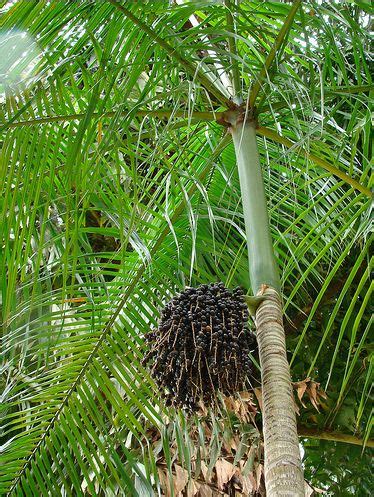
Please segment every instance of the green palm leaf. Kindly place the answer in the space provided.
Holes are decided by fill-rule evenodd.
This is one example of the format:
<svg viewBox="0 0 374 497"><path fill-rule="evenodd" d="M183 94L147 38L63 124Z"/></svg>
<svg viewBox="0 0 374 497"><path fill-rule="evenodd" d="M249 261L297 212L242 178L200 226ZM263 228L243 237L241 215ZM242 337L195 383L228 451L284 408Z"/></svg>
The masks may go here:
<svg viewBox="0 0 374 497"><path fill-rule="evenodd" d="M277 261L280 265L287 320L301 324L288 335L294 381L310 376L327 387L327 408L317 415L317 424L370 439L368 397L372 373L369 337L369 278L370 110L367 104L372 85L369 64L366 14L357 6L303 2L291 26L284 22L291 11L288 4L268 2L194 2L179 6L157 1L128 5L123 2L13 2L1 6L0 41L26 33L30 42L24 55L15 57L8 69L12 79L1 79L1 254L0 265L3 343L1 493L13 495L149 495L161 493L163 471L172 480L176 463L194 477L201 459L212 472L223 450L221 441L239 430L224 411L211 417L211 439L204 432L206 419L189 420L165 407L149 374L141 364L145 349L142 336L157 324L159 310L180 288L216 280L249 288L244 222L233 145L216 120L231 104L232 89L223 84L232 73L237 93L239 73L243 100L252 94L260 111L258 135ZM260 435L241 423L242 444L255 443ZM287 42L269 58L270 47L277 46L282 25L287 27ZM301 414L301 423L310 424L310 413ZM353 404L353 420L343 420ZM28 76L23 77L27 58Z"/></svg>

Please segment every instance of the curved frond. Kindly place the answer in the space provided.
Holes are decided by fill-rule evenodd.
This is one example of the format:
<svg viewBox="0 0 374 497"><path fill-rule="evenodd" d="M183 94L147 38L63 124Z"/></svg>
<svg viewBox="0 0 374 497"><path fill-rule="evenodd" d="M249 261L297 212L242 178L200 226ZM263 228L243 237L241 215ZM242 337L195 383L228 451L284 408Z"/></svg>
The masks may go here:
<svg viewBox="0 0 374 497"><path fill-rule="evenodd" d="M157 325L159 311L169 298L187 285L220 280L228 286L242 285L250 292L241 199L233 146L225 129L216 122L232 104L233 97L255 95L259 114L258 142L263 168L276 255L281 271L292 372L295 382L310 376L326 388L327 398L318 412L302 411L300 422L369 438L370 414L368 399L372 375L370 331L370 160L371 156L369 95L372 88L368 50L367 13L357 4L302 2L291 23L287 23L292 7L282 2L189 2L184 4L152 1L142 3L9 1L1 7L0 44L11 39L14 46L4 64L8 77L0 79L1 207L1 309L3 337L2 398L1 494L15 495L158 495L180 467L193 476L201 459L211 472L233 438L237 440L235 461L254 461L260 435L248 421L239 423L224 412L190 420L164 406L155 385L141 363L145 351L144 334ZM281 49L270 53L284 24L288 32ZM308 458L314 449L305 444Z"/></svg>

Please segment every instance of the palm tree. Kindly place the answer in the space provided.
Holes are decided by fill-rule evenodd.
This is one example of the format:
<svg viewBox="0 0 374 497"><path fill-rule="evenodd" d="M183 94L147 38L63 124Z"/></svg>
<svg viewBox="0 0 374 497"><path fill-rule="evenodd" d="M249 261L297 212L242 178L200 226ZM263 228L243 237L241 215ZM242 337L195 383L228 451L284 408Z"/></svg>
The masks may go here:
<svg viewBox="0 0 374 497"><path fill-rule="evenodd" d="M371 445L368 399L372 373L369 344L369 207L370 115L367 101L371 88L367 41L368 7L360 3L276 2L126 2L122 1L42 2L2 2L0 26L3 50L1 130L2 158L2 322L4 338L2 492L14 495L178 495L182 490L188 495L250 494L261 490L261 439L254 420L255 409L250 395L189 419L164 405L147 370L141 364L144 334L157 324L159 309L182 287L220 279L228 286L239 284L261 297L257 302L256 320L262 375L262 391L256 390L263 413L267 495L304 494L290 375L286 354L288 350L295 390L302 402L308 393L316 412L305 406L298 420L299 436ZM327 399L320 397L318 382L326 389ZM286 315L287 349L281 317Z"/></svg>

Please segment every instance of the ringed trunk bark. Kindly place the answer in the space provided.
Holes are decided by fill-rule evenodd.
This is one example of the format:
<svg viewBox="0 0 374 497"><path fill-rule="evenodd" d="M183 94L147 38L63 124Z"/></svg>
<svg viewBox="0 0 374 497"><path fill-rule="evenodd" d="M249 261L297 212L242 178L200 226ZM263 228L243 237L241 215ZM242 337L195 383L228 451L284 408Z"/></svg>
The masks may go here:
<svg viewBox="0 0 374 497"><path fill-rule="evenodd" d="M263 426L265 461L265 483L268 497L305 496L303 473L298 440L296 418L289 366L287 359L284 328L283 327L278 268L274 256L261 168L259 160L254 122L243 123L241 115L233 113L230 128L232 134L238 165L249 256L249 270L252 289L254 294L262 295L266 297L258 307L255 318L261 368L263 405Z"/></svg>
<svg viewBox="0 0 374 497"><path fill-rule="evenodd" d="M287 359L284 328L283 328L281 299L278 293L272 288L268 288L262 293L266 298L258 307L255 318L262 378L263 426L265 461L265 482L268 497L304 496L304 481L300 455L297 427L289 365Z"/></svg>

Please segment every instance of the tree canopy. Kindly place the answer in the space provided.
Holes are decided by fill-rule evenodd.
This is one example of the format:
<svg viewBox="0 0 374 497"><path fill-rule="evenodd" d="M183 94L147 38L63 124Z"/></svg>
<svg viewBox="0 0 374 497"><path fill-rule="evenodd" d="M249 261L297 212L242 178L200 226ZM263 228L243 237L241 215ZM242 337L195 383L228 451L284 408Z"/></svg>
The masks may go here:
<svg viewBox="0 0 374 497"><path fill-rule="evenodd" d="M224 411L209 415L210 436L204 419L188 419L165 406L141 361L145 351L144 334L156 325L161 307L182 288L220 280L228 287L240 285L250 292L241 197L233 145L222 123L236 93L257 108L257 131L276 257L280 267L289 357L298 402L306 480L334 495L370 495L370 473L367 464L371 422L370 405L373 358L369 336L371 321L370 243L371 71L369 51L370 11L367 2L321 2L213 1L53 1L0 1L0 44L4 58L0 64L1 224L1 315L3 338L2 493L13 495L48 495L60 488L63 495L150 495L177 468L196 474L196 460L204 460L212 472L228 442L244 432L234 451L235 464L243 455L259 469L262 457L245 451L261 436L257 428L261 407L252 400L257 415L239 422Z"/></svg>

